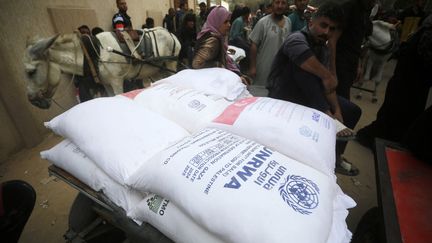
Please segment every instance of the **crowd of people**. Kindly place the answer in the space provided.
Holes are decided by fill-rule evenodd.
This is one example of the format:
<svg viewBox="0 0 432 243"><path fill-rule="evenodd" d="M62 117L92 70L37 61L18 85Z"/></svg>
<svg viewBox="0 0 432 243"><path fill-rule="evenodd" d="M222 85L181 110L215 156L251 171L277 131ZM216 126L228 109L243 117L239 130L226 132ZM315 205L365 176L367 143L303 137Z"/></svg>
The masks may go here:
<svg viewBox="0 0 432 243"><path fill-rule="evenodd" d="M237 73L245 84L267 87L269 97L298 103L321 111L344 124L347 128L338 133L336 171L342 174L356 176L360 171L343 156L347 141L355 137L353 130L361 116L361 109L351 101L350 91L354 82L372 80L377 84L381 81L383 66L391 56L400 59L387 90L385 100L375 122L357 132L357 138L365 146L373 148L373 141L376 136L401 141L403 136L400 129L407 130L416 117L422 113L430 84L430 71L425 68L431 59L430 17L423 11L425 0L416 0L414 5L399 13L392 11L383 11L377 0L350 0L342 2L325 1L319 6L311 6L308 0L272 0L268 5L260 4L256 10L251 6L235 6L231 14L224 6L208 6L203 1L199 5L199 11L196 15L183 0L178 9L170 8L163 19L163 27L177 36L182 46L179 56L179 69L190 68L222 67ZM112 18L112 28L117 33L133 29L131 18L127 13L127 5L125 0L116 0L118 11ZM401 30L404 21L411 21L413 16L422 33L410 51L417 53L408 53L406 46L413 41L407 38L399 49ZM246 56L239 64L234 61L228 55L228 44L245 50ZM398 80L413 89L408 101L396 98L403 96L401 86L395 87ZM419 71L409 79L417 81L418 85L412 81L408 82L408 72L407 65ZM415 54L420 63L398 64ZM149 17L141 28L154 28L154 20ZM84 34L95 34L87 26L81 26L80 31ZM399 118L401 106L406 112L409 117ZM418 107L412 110L407 104ZM422 95L416 93L421 87ZM412 32L419 33L415 27ZM384 30L385 34L381 34L379 30Z"/></svg>

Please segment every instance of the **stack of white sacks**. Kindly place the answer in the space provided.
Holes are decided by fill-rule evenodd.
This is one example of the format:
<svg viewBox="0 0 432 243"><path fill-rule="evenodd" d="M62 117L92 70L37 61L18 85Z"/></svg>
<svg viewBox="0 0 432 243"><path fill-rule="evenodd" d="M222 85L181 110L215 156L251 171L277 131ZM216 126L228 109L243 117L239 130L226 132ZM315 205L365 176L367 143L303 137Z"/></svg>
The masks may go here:
<svg viewBox="0 0 432 243"><path fill-rule="evenodd" d="M332 119L321 112L291 103L267 98L250 96L238 76L224 69L214 69L186 70L158 82L151 88L135 91L114 97L95 99L76 106L48 122L46 126L66 139L50 150L41 152L41 156L67 171L97 191L101 191L116 204L124 209L127 215L138 223L148 222L176 242L248 242L297 242L350 242L351 235L346 225L347 209L355 206L355 202L341 191L334 174L335 148L335 128Z"/></svg>

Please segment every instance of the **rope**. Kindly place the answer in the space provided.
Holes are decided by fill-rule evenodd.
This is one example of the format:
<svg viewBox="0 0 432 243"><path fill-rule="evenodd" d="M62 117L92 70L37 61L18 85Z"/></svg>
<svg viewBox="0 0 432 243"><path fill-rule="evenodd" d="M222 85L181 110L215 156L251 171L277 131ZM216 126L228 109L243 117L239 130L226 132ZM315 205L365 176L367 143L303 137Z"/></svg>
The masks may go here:
<svg viewBox="0 0 432 243"><path fill-rule="evenodd" d="M118 62L102 61L97 49L89 35L84 35L85 37L89 39L90 43L98 58L99 59L98 62L102 64L102 65L107 71L110 75L116 78L119 78L124 79L130 72L133 66L131 61L123 62ZM127 65L128 63L128 68L125 73L118 76L113 74L110 70L105 64L106 63L110 63L123 64ZM105 50L105 49L101 44L100 46L100 50ZM139 71L138 74L136 75L139 75ZM140 69L141 71L141 68Z"/></svg>

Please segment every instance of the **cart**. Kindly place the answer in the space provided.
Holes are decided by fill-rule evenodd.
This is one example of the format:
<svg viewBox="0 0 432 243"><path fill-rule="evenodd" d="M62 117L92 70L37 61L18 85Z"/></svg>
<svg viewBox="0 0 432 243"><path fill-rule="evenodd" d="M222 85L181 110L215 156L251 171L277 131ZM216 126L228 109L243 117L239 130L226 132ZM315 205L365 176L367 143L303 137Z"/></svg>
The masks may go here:
<svg viewBox="0 0 432 243"><path fill-rule="evenodd" d="M102 242L106 243L110 242L149 243L172 243L173 241L168 238L148 223L144 223L140 226L131 219L127 217L125 211L121 208L117 206L106 197L103 193L95 191L67 172L52 164L48 169L50 175L62 180L80 192L74 201L69 214L69 228L64 236L66 242L77 243L91 242L92 243Z"/></svg>

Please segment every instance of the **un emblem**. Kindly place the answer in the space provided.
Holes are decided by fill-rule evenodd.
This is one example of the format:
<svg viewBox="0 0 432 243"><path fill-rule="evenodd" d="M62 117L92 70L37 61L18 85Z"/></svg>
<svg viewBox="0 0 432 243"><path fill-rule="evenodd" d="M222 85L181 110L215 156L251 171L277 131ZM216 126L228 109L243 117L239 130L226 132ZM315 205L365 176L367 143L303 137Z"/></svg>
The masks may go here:
<svg viewBox="0 0 432 243"><path fill-rule="evenodd" d="M199 100L193 100L187 105L191 108L194 109L198 108L201 104Z"/></svg>
<svg viewBox="0 0 432 243"><path fill-rule="evenodd" d="M303 126L300 128L299 129L300 134L306 137L311 137L312 135L312 131L309 127L305 126Z"/></svg>
<svg viewBox="0 0 432 243"><path fill-rule="evenodd" d="M300 176L293 175L289 175L286 179L286 181L283 185L279 187L279 191L281 196L287 204L291 207L297 212L307 215L311 214L312 212L311 210L316 208L319 204L319 189L317 185L312 181Z"/></svg>

